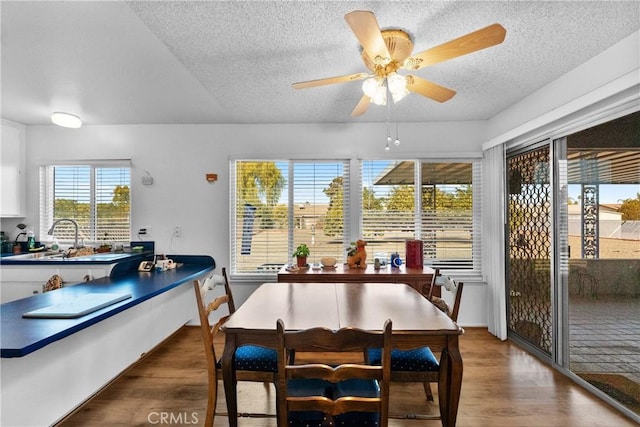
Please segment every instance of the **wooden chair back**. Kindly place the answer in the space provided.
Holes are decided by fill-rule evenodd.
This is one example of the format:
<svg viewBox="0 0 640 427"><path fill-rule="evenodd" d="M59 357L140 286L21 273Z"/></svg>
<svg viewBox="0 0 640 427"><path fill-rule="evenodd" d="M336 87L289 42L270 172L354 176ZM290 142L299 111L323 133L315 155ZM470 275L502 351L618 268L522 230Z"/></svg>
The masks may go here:
<svg viewBox="0 0 640 427"><path fill-rule="evenodd" d="M376 412L380 414L380 426L387 427L388 421L392 321L387 320L382 331L368 331L352 328L343 328L337 331L321 328L315 328L299 331L286 331L283 321L279 319L277 323L278 383L277 411L281 420L278 425L289 425L289 411L317 411L333 417L348 412ZM379 397L342 396L335 399L329 396L290 396L287 389L288 381L301 379L322 380L334 384L350 379L369 380L378 380L380 392ZM363 351L368 348L382 348L382 364L378 366L362 364L346 364L335 367L326 364L318 363L299 365L287 364L288 350L337 352L348 351Z"/></svg>
<svg viewBox="0 0 640 427"><path fill-rule="evenodd" d="M457 322L460 306L462 291L464 285L463 282L456 281L447 276L440 276L433 282L429 296L429 299L433 301L434 298L433 293L435 288L438 287L445 288L449 292L453 294L454 300L453 304L450 307L449 315L451 319ZM442 296L442 290L441 293Z"/></svg>
<svg viewBox="0 0 640 427"><path fill-rule="evenodd" d="M227 300L229 314L233 314L236 310L232 292L231 289L226 270L223 266L222 270L222 274L224 281L225 293L228 297L228 302Z"/></svg>
<svg viewBox="0 0 640 427"><path fill-rule="evenodd" d="M208 303L206 303L208 296L215 286L213 277L209 277L203 281L197 280L194 281L194 287L199 316L200 326L207 364L208 378L208 396L207 411L204 426L212 426L213 424L217 402L218 371L216 367L217 359L214 344L214 339L221 327L228 319L230 315L220 316L212 325L210 321L210 315L221 307L229 304L230 299L228 291L223 295L217 297Z"/></svg>
<svg viewBox="0 0 640 427"><path fill-rule="evenodd" d="M421 290L421 294L427 299L431 299L432 292L434 288L434 285L436 281L441 275L440 270L439 268L435 268L430 282L424 284Z"/></svg>

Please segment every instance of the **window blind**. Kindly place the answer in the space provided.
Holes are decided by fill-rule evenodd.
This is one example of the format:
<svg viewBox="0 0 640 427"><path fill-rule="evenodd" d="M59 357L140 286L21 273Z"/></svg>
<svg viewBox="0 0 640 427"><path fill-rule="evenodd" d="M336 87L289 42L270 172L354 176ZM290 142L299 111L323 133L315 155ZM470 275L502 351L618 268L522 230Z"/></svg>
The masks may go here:
<svg viewBox="0 0 640 427"><path fill-rule="evenodd" d="M380 160L378 161L363 161L361 166L362 180L361 198L362 202L362 215L361 222L362 236L367 242L367 251L372 261L375 257L389 260L391 253L398 252L404 260L405 244L406 239L414 239L416 234L415 217L414 161L397 162Z"/></svg>
<svg viewBox="0 0 640 427"><path fill-rule="evenodd" d="M419 239L423 241L423 258L425 264L447 270L449 274L455 271L459 275L470 275L479 276L481 271L481 168L480 161L429 161L407 160L398 161L380 160L362 161L362 187L360 196L362 201L362 233L368 244L368 250L372 258L378 257L388 260L391 253L398 252L402 259L406 259L405 244L406 239Z"/></svg>
<svg viewBox="0 0 640 427"><path fill-rule="evenodd" d="M52 224L58 219L67 218L75 220L78 224L80 240L94 242L130 242L130 166L114 166L102 167L94 165L47 165L41 167L40 182L40 238L44 241ZM74 242L75 228L71 222L62 222L55 226L54 235L59 242L69 244Z"/></svg>
<svg viewBox="0 0 640 427"><path fill-rule="evenodd" d="M342 261L346 236L349 232L347 224L349 200L349 162L340 160L284 160L280 161L250 160L233 160L230 165L232 180L230 191L231 202L231 262L233 275L249 277L253 276L272 275L284 265L292 261L291 254L299 244L306 243L312 252L307 262L319 262L323 256L333 256Z"/></svg>

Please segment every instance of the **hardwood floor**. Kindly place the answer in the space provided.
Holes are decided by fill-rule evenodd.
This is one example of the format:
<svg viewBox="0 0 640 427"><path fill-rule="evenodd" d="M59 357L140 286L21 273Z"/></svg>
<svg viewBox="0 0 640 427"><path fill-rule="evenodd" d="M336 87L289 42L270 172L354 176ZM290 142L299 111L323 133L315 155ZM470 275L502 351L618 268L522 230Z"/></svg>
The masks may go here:
<svg viewBox="0 0 640 427"><path fill-rule="evenodd" d="M503 342L490 335L484 328L467 328L461 339L461 350L464 361L464 376L457 425L463 427L535 426L618 427L638 425L509 341ZM203 352L199 328L186 326L60 423L59 427L82 426L96 426L203 425L205 412L207 388L206 363L201 357ZM437 402L427 403L421 384L392 384L390 414L438 414ZM275 390L258 383L238 383L238 408L240 413L275 414ZM241 417L239 426L276 427L275 417ZM215 426L228 426L223 389L220 381ZM441 422L393 418L388 425L393 427L438 426ZM301 361L306 355L296 355L296 360Z"/></svg>

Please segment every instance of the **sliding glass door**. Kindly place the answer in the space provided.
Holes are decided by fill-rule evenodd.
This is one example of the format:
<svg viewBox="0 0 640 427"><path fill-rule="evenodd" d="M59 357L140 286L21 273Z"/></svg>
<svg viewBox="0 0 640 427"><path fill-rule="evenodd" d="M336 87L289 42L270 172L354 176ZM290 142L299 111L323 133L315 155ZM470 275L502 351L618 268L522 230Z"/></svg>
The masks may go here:
<svg viewBox="0 0 640 427"><path fill-rule="evenodd" d="M640 420L640 111L588 129L507 152L506 265L508 335L573 378L584 386L636 420Z"/></svg>
<svg viewBox="0 0 640 427"><path fill-rule="evenodd" d="M508 307L507 316L507 325L510 336L523 340L528 344L549 357L552 351L552 302L553 292L551 276L552 250L552 229L551 225L552 213L552 188L550 184L550 147L549 140L527 150L508 154L507 161L508 190L506 259Z"/></svg>

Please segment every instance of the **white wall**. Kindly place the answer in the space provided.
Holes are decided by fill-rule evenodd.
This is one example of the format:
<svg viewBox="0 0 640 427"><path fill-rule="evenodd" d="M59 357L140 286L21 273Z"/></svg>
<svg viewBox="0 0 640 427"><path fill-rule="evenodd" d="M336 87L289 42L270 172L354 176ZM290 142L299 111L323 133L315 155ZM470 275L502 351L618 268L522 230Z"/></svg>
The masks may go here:
<svg viewBox="0 0 640 427"><path fill-rule="evenodd" d="M79 129L66 129L53 126L31 126L26 129L27 185L27 217L21 220L38 231L38 165L67 160L104 159L132 159L132 231L145 227L152 230L143 240L155 240L157 253L202 254L212 255L219 267L229 266L229 158L387 158L479 157L485 136L485 122L444 123L408 123L400 125L401 145L387 154L384 150L386 135L386 124L321 124L185 125L84 126ZM256 283L235 287L235 299L242 303L255 287ZM146 170L154 179L153 185L145 186L140 183ZM170 240L174 226L182 226L182 238ZM211 184L206 182L205 173L218 173L218 182Z"/></svg>
<svg viewBox="0 0 640 427"><path fill-rule="evenodd" d="M577 112L583 116L592 113L588 109L603 101L606 103L621 102L626 98L637 98L640 81L640 31L636 31L615 45L496 115L489 120L487 130L488 142L483 145L484 150L501 143L518 139L529 134L540 134L548 125L568 120L572 114ZM619 95L625 95L619 99L614 98Z"/></svg>

